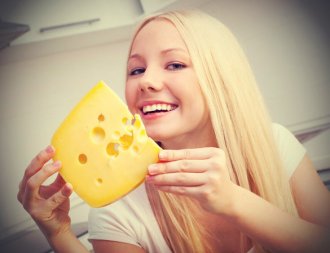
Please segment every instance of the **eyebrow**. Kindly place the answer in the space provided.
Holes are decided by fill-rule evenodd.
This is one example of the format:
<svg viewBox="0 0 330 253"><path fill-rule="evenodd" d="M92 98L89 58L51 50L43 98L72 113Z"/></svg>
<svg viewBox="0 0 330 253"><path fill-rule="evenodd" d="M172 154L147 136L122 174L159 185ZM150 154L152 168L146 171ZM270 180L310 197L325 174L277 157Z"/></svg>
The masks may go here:
<svg viewBox="0 0 330 253"><path fill-rule="evenodd" d="M168 49L162 50L161 53L162 54L164 55L173 51L180 51L186 53L188 52L184 49L182 48L170 48Z"/></svg>
<svg viewBox="0 0 330 253"><path fill-rule="evenodd" d="M168 48L170 49L165 49L161 51L161 55L165 55L171 52L176 51L180 51L186 53L187 53L187 50L186 50L182 48ZM142 56L140 54L136 53L131 55L130 54L129 59L136 58L141 58Z"/></svg>

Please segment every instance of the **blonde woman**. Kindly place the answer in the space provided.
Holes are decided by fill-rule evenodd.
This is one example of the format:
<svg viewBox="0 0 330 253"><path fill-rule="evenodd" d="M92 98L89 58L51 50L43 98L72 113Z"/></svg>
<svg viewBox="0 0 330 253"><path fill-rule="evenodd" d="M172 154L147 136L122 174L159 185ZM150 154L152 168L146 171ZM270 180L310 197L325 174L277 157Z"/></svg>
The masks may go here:
<svg viewBox="0 0 330 253"><path fill-rule="evenodd" d="M160 14L144 19L137 29L130 48L127 67L126 100L131 111L141 115L149 136L160 143L164 150L159 155L160 162L149 166L146 182L125 197L106 207L91 210L89 218L89 235L95 252L137 253L150 252L168 253L237 252L329 252L330 196L315 170L302 145L282 126L271 123L247 60L234 37L226 27L208 15L194 11L179 11ZM65 183L59 176L51 188L40 188L41 183L59 169L61 163L43 165L53 157L55 150L50 146L31 161L20 186L18 199L35 220L56 252L87 252L71 231L68 198L72 191L70 185Z"/></svg>

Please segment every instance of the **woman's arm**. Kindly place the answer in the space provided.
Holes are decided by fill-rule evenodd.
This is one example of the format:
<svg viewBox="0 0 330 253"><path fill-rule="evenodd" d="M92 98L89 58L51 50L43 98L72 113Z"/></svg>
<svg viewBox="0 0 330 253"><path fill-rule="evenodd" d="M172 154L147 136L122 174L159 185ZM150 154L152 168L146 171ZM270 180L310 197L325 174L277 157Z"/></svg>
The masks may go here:
<svg viewBox="0 0 330 253"><path fill-rule="evenodd" d="M330 196L329 192L321 181L308 157L305 156L296 170L293 175L291 181L294 196L297 202L298 211L301 217L294 217L280 210L256 195L239 187L235 187L234 193L236 201L234 200L233 208L228 216L233 223L238 226L240 230L248 235L273 252L329 252L330 248L330 232L329 227L330 205Z"/></svg>
<svg viewBox="0 0 330 253"><path fill-rule="evenodd" d="M296 217L282 210L255 194L233 183L230 179L226 165L226 160L223 150L216 148L199 148L201 149L178 150L164 150L160 152L161 163L151 165L148 169L149 173L147 180L152 183L160 190L188 196L197 199L203 208L208 211L219 215L228 220L241 231L268 249L273 252L296 252L302 253L319 252L329 252L330 246L330 231L328 225L330 205L329 193L306 157L302 161L294 173L292 184L295 199L299 201L298 210L302 217ZM306 196L303 187L307 187L314 190ZM304 180L298 183L301 176Z"/></svg>
<svg viewBox="0 0 330 253"><path fill-rule="evenodd" d="M87 253L89 252L84 246L77 238L71 230L67 231L52 237L47 237L47 239L52 248L54 252L59 253Z"/></svg>
<svg viewBox="0 0 330 253"><path fill-rule="evenodd" d="M44 182L52 175L58 172L61 166L61 162L47 163L54 156L55 152L54 148L50 146L34 157L29 165L26 169L23 177L20 183L17 198L24 208L31 216L45 236L55 252L62 253L81 253L88 252L72 232L71 227L71 221L69 215L69 211L70 207L69 198L72 192L72 186L66 183L60 175L58 174L54 182L48 185L43 185Z"/></svg>
<svg viewBox="0 0 330 253"><path fill-rule="evenodd" d="M137 246L131 244L119 242L103 240L92 240L93 250L94 248L95 253L128 253L126 252L135 253L145 253L145 251L141 248Z"/></svg>
<svg viewBox="0 0 330 253"><path fill-rule="evenodd" d="M291 178L290 182L300 217L306 220L317 224L326 225L330 228L330 197L329 190L325 186L322 181L311 161L306 154L298 167L293 174Z"/></svg>

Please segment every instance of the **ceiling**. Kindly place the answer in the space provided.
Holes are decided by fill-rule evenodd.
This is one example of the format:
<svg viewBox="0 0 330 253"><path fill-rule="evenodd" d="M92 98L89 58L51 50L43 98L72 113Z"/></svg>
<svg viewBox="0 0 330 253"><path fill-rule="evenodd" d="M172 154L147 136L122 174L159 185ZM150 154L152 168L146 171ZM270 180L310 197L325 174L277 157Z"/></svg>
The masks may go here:
<svg viewBox="0 0 330 253"><path fill-rule="evenodd" d="M0 21L0 50L10 45L10 43L18 37L27 32L30 30L30 27L27 25L9 22L8 22L1 20Z"/></svg>

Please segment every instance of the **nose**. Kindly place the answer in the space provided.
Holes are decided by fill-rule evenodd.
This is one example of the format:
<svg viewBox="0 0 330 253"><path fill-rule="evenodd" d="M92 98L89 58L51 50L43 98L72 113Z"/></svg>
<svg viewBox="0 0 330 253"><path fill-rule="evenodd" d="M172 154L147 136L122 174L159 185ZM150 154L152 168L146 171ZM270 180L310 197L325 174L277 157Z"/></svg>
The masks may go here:
<svg viewBox="0 0 330 253"><path fill-rule="evenodd" d="M161 76L161 74L154 69L150 67L148 68L147 68L141 77L139 83L141 92L142 91L158 91L162 89L163 88L163 84Z"/></svg>

